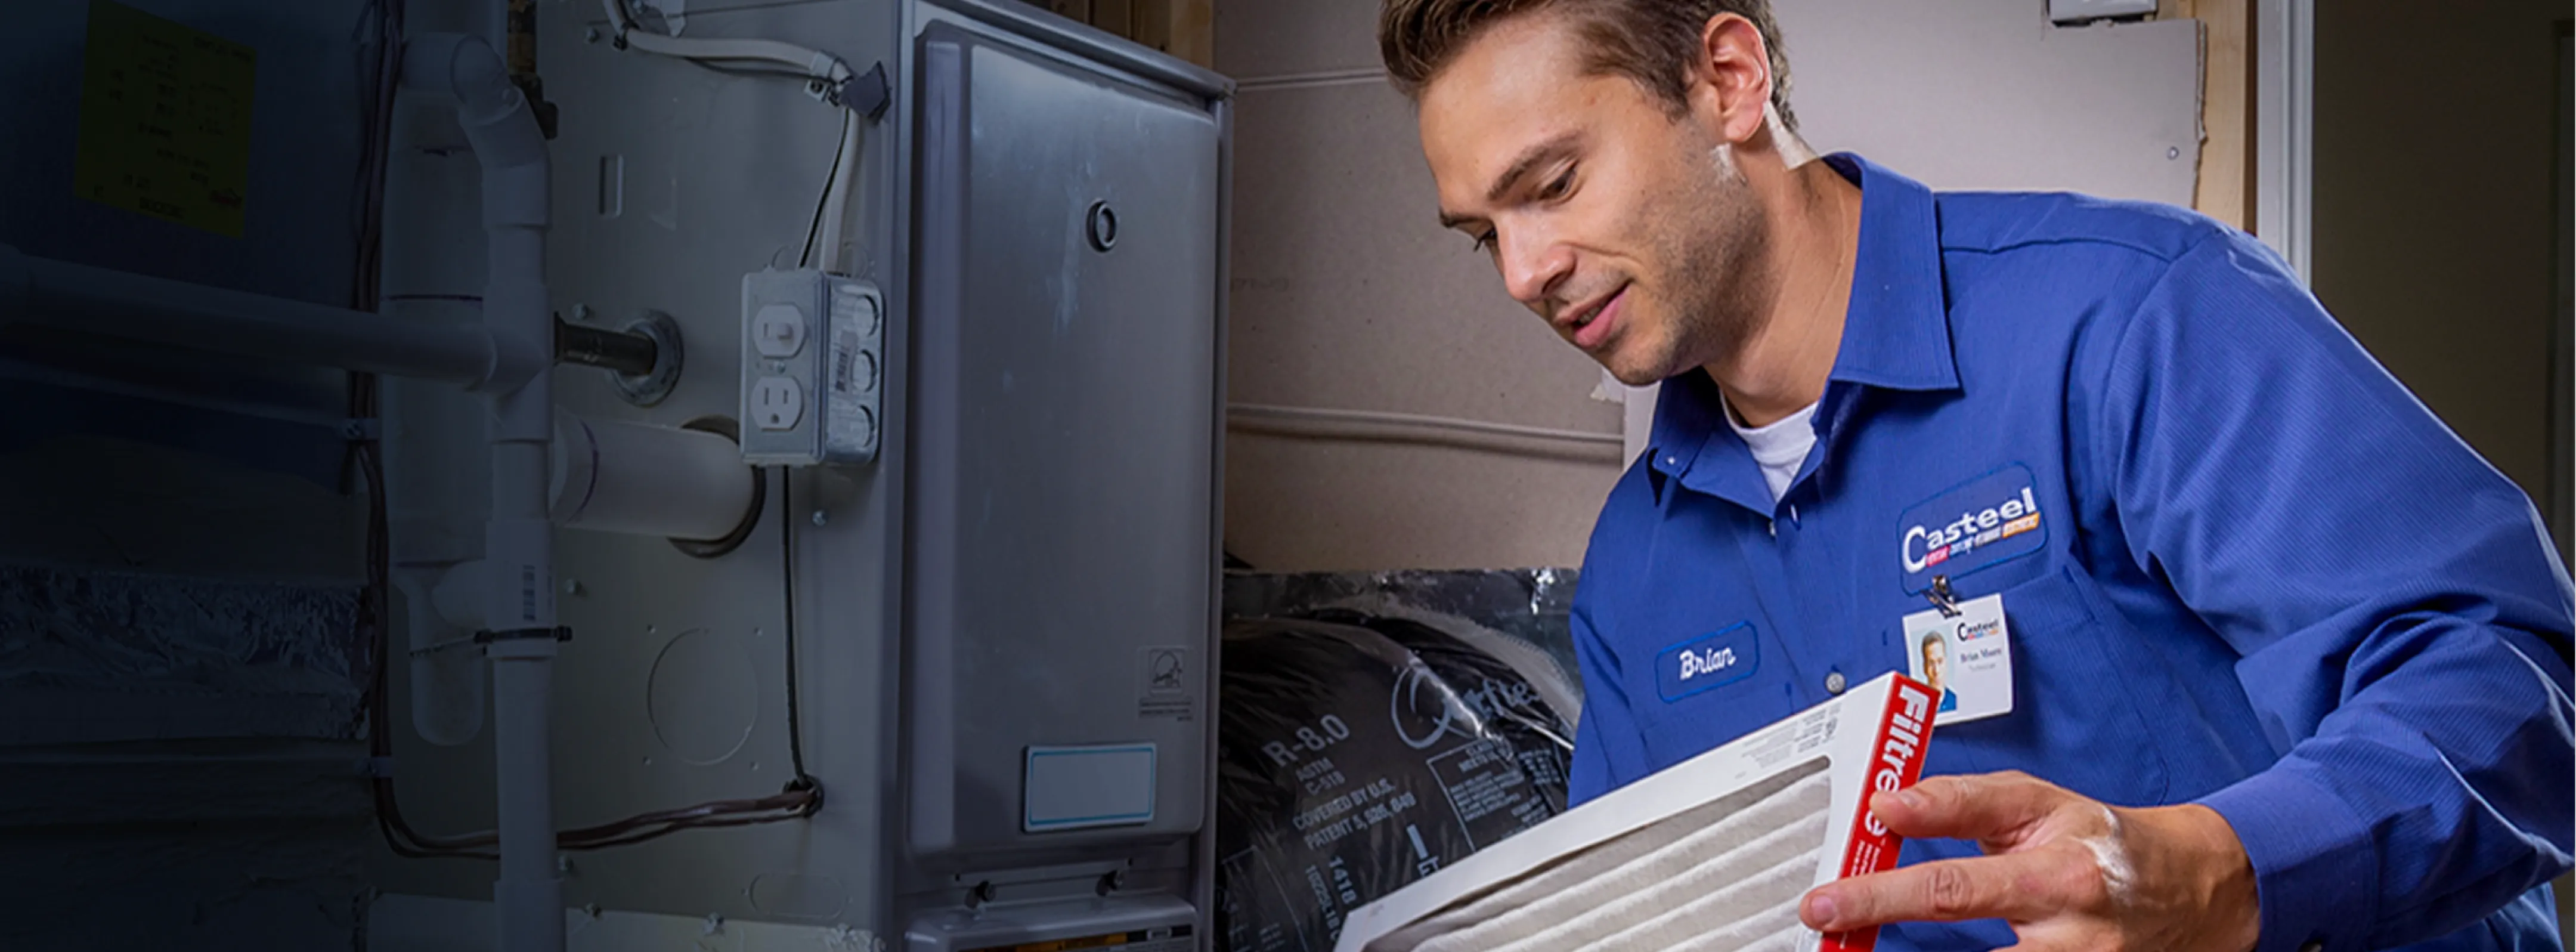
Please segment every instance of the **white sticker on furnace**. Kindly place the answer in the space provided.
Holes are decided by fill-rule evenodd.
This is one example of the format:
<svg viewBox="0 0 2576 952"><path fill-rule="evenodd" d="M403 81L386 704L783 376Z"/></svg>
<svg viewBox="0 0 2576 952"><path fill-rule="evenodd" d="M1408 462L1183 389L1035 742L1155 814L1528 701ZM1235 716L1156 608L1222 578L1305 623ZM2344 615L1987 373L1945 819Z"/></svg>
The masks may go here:
<svg viewBox="0 0 2576 952"><path fill-rule="evenodd" d="M2000 593L1960 603L1955 617L1935 609L1906 616L1903 625L1910 675L1932 688L1937 697L1935 725L1945 725L2007 714L2013 709L2013 687L2010 636Z"/></svg>

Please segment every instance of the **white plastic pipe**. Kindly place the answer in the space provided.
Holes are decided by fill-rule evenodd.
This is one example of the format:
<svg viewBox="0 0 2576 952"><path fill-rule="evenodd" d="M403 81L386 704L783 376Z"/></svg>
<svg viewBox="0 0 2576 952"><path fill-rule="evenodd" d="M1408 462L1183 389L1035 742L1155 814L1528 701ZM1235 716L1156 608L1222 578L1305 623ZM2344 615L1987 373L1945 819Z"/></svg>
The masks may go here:
<svg viewBox="0 0 2576 952"><path fill-rule="evenodd" d="M22 322L226 354L342 368L391 375L484 385L500 368L496 344L486 329L388 320L374 314L23 255L10 246L0 245L0 324Z"/></svg>
<svg viewBox="0 0 2576 952"><path fill-rule="evenodd" d="M505 952L563 949L566 933L556 858L550 773L552 644L527 641L495 643L490 650L495 688L494 712L498 799L498 835L501 842L500 872L496 890L498 948Z"/></svg>
<svg viewBox="0 0 2576 952"><path fill-rule="evenodd" d="M482 557L490 488L489 467L483 456L489 401L447 384L398 378L379 380L384 490L388 510L393 584L403 593L408 649L409 706L414 734L435 746L459 746L472 742L485 728L488 716L486 665L471 636L483 627L479 597L470 613L441 612L433 600L454 567ZM477 248L469 272L426 248L411 253L388 256L388 285L470 289L486 267ZM382 311L395 320L469 326L482 334L480 308L455 302L386 302Z"/></svg>
<svg viewBox="0 0 2576 952"><path fill-rule="evenodd" d="M463 615L440 603L447 581L481 562L460 563L453 568L413 566L396 567L393 580L405 597L410 653L407 661L413 728L426 741L443 747L467 744L482 731L486 697L482 660L469 639L479 625L479 617Z"/></svg>
<svg viewBox="0 0 2576 952"><path fill-rule="evenodd" d="M495 885L497 946L503 952L561 952L565 939L560 877L555 864L555 827L551 801L550 666L556 652L548 464L553 425L550 366L552 325L543 277L550 180L545 144L526 100L507 77L506 66L490 44L468 35L436 34L412 38L403 49L402 77L406 87L451 97L481 171L488 268L483 305L484 328L495 342L494 372L476 388L490 394L491 497L482 564L484 630L496 635L485 654L492 659L501 870Z"/></svg>
<svg viewBox="0 0 2576 952"><path fill-rule="evenodd" d="M742 461L740 450L733 441L713 433L621 421L586 421L559 409L554 452L552 510L554 523L560 527L688 540L710 540L725 537L740 524L753 505L758 473Z"/></svg>

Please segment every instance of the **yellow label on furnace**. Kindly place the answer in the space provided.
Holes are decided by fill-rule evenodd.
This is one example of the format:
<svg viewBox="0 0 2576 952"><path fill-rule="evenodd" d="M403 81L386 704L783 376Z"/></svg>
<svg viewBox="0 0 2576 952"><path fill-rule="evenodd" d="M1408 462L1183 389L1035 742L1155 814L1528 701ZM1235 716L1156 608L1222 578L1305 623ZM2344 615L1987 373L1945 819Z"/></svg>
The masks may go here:
<svg viewBox="0 0 2576 952"><path fill-rule="evenodd" d="M74 186L80 197L234 238L242 237L251 147L256 53L253 49L109 0L91 0Z"/></svg>

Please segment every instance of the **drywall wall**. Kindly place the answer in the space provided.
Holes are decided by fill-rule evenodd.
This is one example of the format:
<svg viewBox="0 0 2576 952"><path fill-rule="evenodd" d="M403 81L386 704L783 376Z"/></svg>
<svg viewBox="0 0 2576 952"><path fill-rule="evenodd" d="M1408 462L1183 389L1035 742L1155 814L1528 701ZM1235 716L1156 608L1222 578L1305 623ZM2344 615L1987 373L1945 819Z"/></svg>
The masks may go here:
<svg viewBox="0 0 2576 952"><path fill-rule="evenodd" d="M1489 263L1462 237L1440 229L1410 105L1384 84L1373 35L1378 0L1218 0L1216 66L1240 81L1231 292L1230 398L1236 402L1430 415L1618 435L1625 408L1596 397L1601 372L1505 295ZM2050 188L2190 204L2198 159L2199 24L2186 20L2067 30L2048 26L2041 5L2015 0L1914 3L1897 0L1806 0L1780 6L1802 125L1818 148L1856 151L1940 188ZM1521 440L1473 440L1473 445L1354 440L1238 427L1228 436L1227 539L1230 551L1264 571L1574 565L1625 456L1614 448Z"/></svg>
<svg viewBox="0 0 2576 952"><path fill-rule="evenodd" d="M1414 139L1410 106L1379 81L1299 87L1247 85L1238 116L1230 323L1229 399L1235 402L1440 415L1616 435L1621 407L1586 397L1601 380L1599 369L1506 295L1487 260L1463 237L1438 227L1429 176ZM1327 438L1238 428L1228 438L1226 536L1229 551L1264 570L1571 565L1618 468L1617 447L1596 450L1519 440L1440 446Z"/></svg>
<svg viewBox="0 0 2576 952"><path fill-rule="evenodd" d="M2320 298L2368 349L2469 443L2543 505L2551 504L2552 321L2567 320L2554 299L2555 183L2558 24L2571 14L2564 0L2512 0L2447 8L2435 16L2400 0L2338 0L2317 5L2312 286ZM2398 63L2439 64L2418 69L2392 69Z"/></svg>

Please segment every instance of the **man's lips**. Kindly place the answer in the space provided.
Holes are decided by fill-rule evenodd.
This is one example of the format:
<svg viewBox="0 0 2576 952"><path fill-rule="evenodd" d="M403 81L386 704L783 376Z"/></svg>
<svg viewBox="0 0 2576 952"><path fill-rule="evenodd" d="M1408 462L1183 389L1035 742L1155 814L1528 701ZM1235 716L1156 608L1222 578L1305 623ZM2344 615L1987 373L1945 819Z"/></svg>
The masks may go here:
<svg viewBox="0 0 2576 952"><path fill-rule="evenodd" d="M1569 318L1560 326L1571 334L1572 340L1581 349L1592 350L1602 343L1617 326L1624 310L1625 298L1628 288L1624 285L1601 302L1566 311Z"/></svg>

